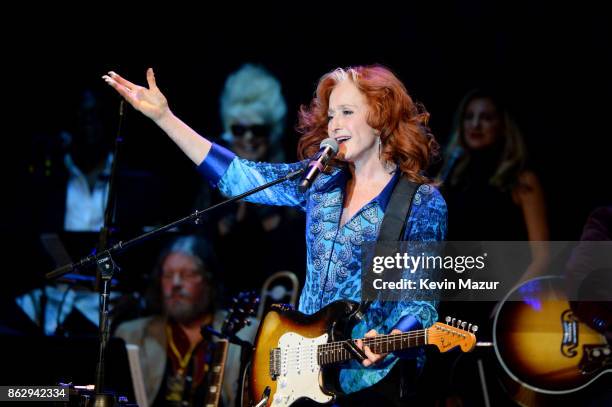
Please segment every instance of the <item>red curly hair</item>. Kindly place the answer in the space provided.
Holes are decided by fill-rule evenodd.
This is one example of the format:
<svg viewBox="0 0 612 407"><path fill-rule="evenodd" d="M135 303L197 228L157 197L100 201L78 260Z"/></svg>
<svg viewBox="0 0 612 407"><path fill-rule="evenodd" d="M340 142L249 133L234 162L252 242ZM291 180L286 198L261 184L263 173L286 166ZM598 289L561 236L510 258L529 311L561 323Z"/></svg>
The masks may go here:
<svg viewBox="0 0 612 407"><path fill-rule="evenodd" d="M298 158L303 159L316 153L322 140L328 137L328 111L330 94L337 84L344 80L350 80L365 97L369 107L367 122L369 126L379 131L382 145L382 155L386 161L395 162L399 167L400 171L413 181L419 183L431 182L423 172L438 154L439 146L429 129L427 124L429 116L423 106L413 101L402 82L387 68L379 65L360 66L343 69L339 68L324 75L319 81L315 96L309 106L301 106L297 128L302 135L298 144ZM331 165L338 166L343 164L335 160Z"/></svg>

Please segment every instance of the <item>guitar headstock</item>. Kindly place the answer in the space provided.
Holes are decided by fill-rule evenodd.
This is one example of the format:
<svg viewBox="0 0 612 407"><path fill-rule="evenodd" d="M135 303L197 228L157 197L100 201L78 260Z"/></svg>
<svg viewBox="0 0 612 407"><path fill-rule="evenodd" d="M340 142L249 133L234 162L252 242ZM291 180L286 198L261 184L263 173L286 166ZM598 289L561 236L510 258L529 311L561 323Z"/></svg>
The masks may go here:
<svg viewBox="0 0 612 407"><path fill-rule="evenodd" d="M427 329L427 343L434 345L443 353L460 345L462 352L468 352L472 350L476 343L476 338L475 333L478 329L478 326L450 317L446 317L446 324L438 322Z"/></svg>
<svg viewBox="0 0 612 407"><path fill-rule="evenodd" d="M233 297L227 316L223 323L221 333L226 336L232 336L234 335L243 328L251 323L250 318L256 314L260 299L255 291L244 291Z"/></svg>

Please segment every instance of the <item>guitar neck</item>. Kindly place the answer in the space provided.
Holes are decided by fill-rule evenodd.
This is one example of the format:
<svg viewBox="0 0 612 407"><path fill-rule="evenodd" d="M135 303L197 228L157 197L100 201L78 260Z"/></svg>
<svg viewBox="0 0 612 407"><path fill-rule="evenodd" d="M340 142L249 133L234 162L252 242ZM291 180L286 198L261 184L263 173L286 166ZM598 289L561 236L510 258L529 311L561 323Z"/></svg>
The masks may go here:
<svg viewBox="0 0 612 407"><path fill-rule="evenodd" d="M215 407L219 405L224 372L227 356L227 351L230 343L226 339L222 339L215 343L215 348L210 367L208 391L204 404L207 407Z"/></svg>
<svg viewBox="0 0 612 407"><path fill-rule="evenodd" d="M383 335L379 335L372 338L363 338L362 341L364 345L369 347L374 353L388 353L407 349L422 346L427 344L427 330L416 330L403 333ZM355 358L354 354L349 350L349 346L348 341L339 341L323 344L318 346L318 360L320 365L325 365L347 361ZM356 342L355 338L349 341Z"/></svg>

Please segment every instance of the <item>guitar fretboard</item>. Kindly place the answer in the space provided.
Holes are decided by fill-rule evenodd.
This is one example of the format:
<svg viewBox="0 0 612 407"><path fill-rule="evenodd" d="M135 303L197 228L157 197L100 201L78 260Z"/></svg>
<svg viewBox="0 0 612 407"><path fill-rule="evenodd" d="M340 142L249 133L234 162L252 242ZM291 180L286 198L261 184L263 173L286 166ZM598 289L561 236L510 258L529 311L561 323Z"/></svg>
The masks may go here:
<svg viewBox="0 0 612 407"><path fill-rule="evenodd" d="M409 332L396 334L383 335L379 335L373 338L363 338L362 340L364 345L369 347L375 353L387 353L420 346L427 344L427 330L417 330ZM318 361L320 365L324 365L347 361L356 357L349 349L348 341L337 341L324 344L318 346ZM356 340L352 339L350 341L356 342Z"/></svg>
<svg viewBox="0 0 612 407"><path fill-rule="evenodd" d="M214 407L218 406L220 397L223 380L224 369L227 356L227 351L230 343L226 339L222 339L215 343L215 348L210 367L208 392L204 404L205 407Z"/></svg>

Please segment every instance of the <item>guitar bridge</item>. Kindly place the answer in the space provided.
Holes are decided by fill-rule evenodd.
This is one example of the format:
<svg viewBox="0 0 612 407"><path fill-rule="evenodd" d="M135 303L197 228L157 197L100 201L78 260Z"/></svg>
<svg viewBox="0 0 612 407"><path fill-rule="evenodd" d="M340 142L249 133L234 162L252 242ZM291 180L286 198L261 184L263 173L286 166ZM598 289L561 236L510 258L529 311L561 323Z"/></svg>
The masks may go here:
<svg viewBox="0 0 612 407"><path fill-rule="evenodd" d="M571 310L565 310L561 316L561 322L563 331L563 335L561 347L561 353L566 357L571 358L576 356L578 352L577 351L579 334L578 329L578 322L576 318L573 314Z"/></svg>
<svg viewBox="0 0 612 407"><path fill-rule="evenodd" d="M281 348L274 348L270 350L270 359L269 368L270 376L272 380L276 380L279 375L280 377L281 371Z"/></svg>

